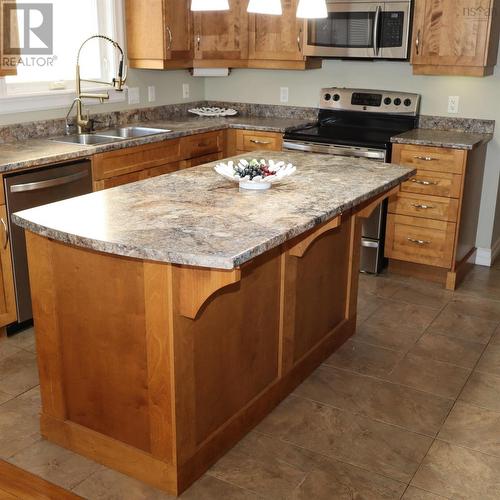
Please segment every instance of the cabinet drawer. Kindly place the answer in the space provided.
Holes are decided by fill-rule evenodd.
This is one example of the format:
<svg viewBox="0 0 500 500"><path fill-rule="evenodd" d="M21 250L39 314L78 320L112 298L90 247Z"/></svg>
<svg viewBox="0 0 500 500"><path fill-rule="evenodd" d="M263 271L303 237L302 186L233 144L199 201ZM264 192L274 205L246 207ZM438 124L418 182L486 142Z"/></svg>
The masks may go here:
<svg viewBox="0 0 500 500"><path fill-rule="evenodd" d="M449 198L430 196L427 197L411 193L401 193L390 198L389 205L389 212L395 214L427 218L437 220L453 222L457 222L458 212L458 200Z"/></svg>
<svg viewBox="0 0 500 500"><path fill-rule="evenodd" d="M424 171L429 171L462 174L465 166L467 153L463 150L405 145L399 149L399 160L396 155L394 162L406 166L412 166Z"/></svg>
<svg viewBox="0 0 500 500"><path fill-rule="evenodd" d="M259 150L280 151L282 150L282 134L264 132L242 131L238 131L237 136L237 150L247 152Z"/></svg>
<svg viewBox="0 0 500 500"><path fill-rule="evenodd" d="M427 195L455 198L460 198L461 191L462 177L461 175L417 170L417 174L412 178L402 184L401 191L406 192Z"/></svg>
<svg viewBox="0 0 500 500"><path fill-rule="evenodd" d="M114 177L180 160L180 139L174 139L136 147L126 148L108 153L96 154L92 159L93 177L94 181Z"/></svg>
<svg viewBox="0 0 500 500"><path fill-rule="evenodd" d="M94 191L99 191L112 188L139 181L143 179L143 172L141 171L131 173L109 178L104 179L94 182Z"/></svg>
<svg viewBox="0 0 500 500"><path fill-rule="evenodd" d="M196 158L194 158L185 162L186 163L185 168L193 167L216 161L222 159L223 155L222 153L218 152L219 153L214 153L200 157Z"/></svg>
<svg viewBox="0 0 500 500"><path fill-rule="evenodd" d="M387 223L386 254L388 258L446 268L450 269L452 265L456 225L453 223L400 215L389 214Z"/></svg>
<svg viewBox="0 0 500 500"><path fill-rule="evenodd" d="M223 132L208 132L210 133L198 134L182 138L181 145L182 159L188 159L203 156L213 153L219 152L223 150Z"/></svg>

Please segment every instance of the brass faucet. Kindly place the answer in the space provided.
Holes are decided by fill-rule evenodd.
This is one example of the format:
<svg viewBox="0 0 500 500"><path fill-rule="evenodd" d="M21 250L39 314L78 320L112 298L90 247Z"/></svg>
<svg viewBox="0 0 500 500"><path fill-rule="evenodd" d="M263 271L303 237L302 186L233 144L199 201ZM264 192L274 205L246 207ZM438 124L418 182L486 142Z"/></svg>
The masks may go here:
<svg viewBox="0 0 500 500"><path fill-rule="evenodd" d="M76 117L76 125L78 134L92 131L92 122L87 111L86 117L83 116L83 99L98 99L102 103L109 98L109 92L92 94L93 93L83 93L81 87L82 82L101 84L112 86L117 91L122 91L127 78L127 73L124 61L124 52L118 43L106 36L102 35L94 35L85 40L80 46L77 57L76 72L76 92L77 96L74 100L68 113L66 119L66 132L69 133L69 116L75 104L77 112ZM120 53L120 58L117 78L113 78L112 82L107 82L82 79L80 69L80 55L82 50L86 43L94 39L102 39L111 43Z"/></svg>

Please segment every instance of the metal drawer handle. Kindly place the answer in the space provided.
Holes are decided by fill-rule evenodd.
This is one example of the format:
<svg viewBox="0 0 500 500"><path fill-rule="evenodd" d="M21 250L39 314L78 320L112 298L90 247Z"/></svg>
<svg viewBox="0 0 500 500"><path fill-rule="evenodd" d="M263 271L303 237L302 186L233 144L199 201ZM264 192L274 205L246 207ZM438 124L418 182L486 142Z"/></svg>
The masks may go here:
<svg viewBox="0 0 500 500"><path fill-rule="evenodd" d="M415 43L416 47L416 54L419 55L420 53L420 41L421 31L419 28L417 35Z"/></svg>
<svg viewBox="0 0 500 500"><path fill-rule="evenodd" d="M69 184L78 180L88 177L89 173L87 171L53 179L36 182L21 184L12 185L10 188L10 193L15 193L38 190L62 185Z"/></svg>
<svg viewBox="0 0 500 500"><path fill-rule="evenodd" d="M10 233L8 227L8 226L3 218L0 218L0 221L4 228L5 234L5 242L3 246L4 251L7 247L9 243L10 239Z"/></svg>
<svg viewBox="0 0 500 500"><path fill-rule="evenodd" d="M199 53L201 46L201 36L202 35L198 34L196 40L197 46L197 50Z"/></svg>
<svg viewBox="0 0 500 500"><path fill-rule="evenodd" d="M431 241L425 240L416 239L409 237L408 236L407 240L412 243L422 246L431 244Z"/></svg>
<svg viewBox="0 0 500 500"><path fill-rule="evenodd" d="M252 139L250 139L250 143L251 142L255 144L262 145L268 145L272 143L271 141L263 141Z"/></svg>
<svg viewBox="0 0 500 500"><path fill-rule="evenodd" d="M417 209L422 209L426 210L431 209L435 209L435 207L433 206L422 204L413 204L412 206Z"/></svg>
<svg viewBox="0 0 500 500"><path fill-rule="evenodd" d="M298 51L301 52L302 52L302 46L301 42L302 36L302 27L299 31L297 38Z"/></svg>
<svg viewBox="0 0 500 500"><path fill-rule="evenodd" d="M166 28L168 36L168 43L167 50L169 50L169 52L172 48L173 42L173 37L172 32L169 26L166 27Z"/></svg>
<svg viewBox="0 0 500 500"><path fill-rule="evenodd" d="M440 159L427 156L414 156L414 158L418 160L430 162L431 161L437 161Z"/></svg>
<svg viewBox="0 0 500 500"><path fill-rule="evenodd" d="M430 181L414 179L415 178L411 179L411 182L426 186L434 185L438 185L440 183Z"/></svg>

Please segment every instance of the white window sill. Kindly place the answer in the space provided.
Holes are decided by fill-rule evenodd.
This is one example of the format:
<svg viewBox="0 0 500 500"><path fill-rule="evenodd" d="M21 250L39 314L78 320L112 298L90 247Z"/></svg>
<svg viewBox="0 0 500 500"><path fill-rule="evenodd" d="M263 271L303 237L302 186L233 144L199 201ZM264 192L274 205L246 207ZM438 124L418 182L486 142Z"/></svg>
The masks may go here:
<svg viewBox="0 0 500 500"><path fill-rule="evenodd" d="M74 90L68 89L53 91L46 91L29 94L24 94L4 96L0 96L0 115L64 108L68 108L76 96ZM126 87L123 92L117 92L109 88L109 93L110 99L105 103L117 103L126 101L128 89ZM95 93L108 91L108 87L100 86L102 87L84 88L85 92ZM85 106L90 106L100 104L99 100L95 99L84 99Z"/></svg>

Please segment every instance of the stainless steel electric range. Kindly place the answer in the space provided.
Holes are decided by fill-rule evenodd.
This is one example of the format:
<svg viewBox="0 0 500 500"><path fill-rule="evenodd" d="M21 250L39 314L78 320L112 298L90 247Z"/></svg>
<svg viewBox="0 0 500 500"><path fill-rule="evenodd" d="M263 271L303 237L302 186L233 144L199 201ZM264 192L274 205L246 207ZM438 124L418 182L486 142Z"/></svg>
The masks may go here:
<svg viewBox="0 0 500 500"><path fill-rule="evenodd" d="M285 134L284 149L367 159L380 162L391 162L391 137L417 127L420 102L420 96L416 94L400 92L337 88L326 88L321 91L321 99L318 123L308 127L291 131ZM380 273L384 266L384 245L387 208L386 202L364 223L361 258L361 271L371 273Z"/></svg>

